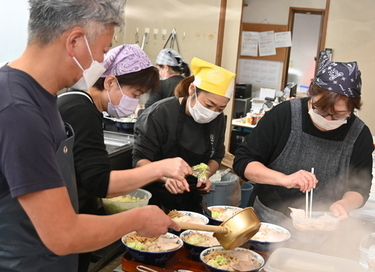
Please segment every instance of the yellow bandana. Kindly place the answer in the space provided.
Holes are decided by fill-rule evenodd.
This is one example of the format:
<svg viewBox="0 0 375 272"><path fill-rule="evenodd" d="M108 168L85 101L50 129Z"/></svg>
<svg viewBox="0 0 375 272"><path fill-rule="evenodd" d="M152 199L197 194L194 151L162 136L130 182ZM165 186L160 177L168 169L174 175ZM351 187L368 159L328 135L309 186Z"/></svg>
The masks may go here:
<svg viewBox="0 0 375 272"><path fill-rule="evenodd" d="M222 96L229 98L231 98L234 88L234 80L235 74L227 70L215 65L210 63L194 57L191 62L191 68L194 75L194 82L195 86L202 90Z"/></svg>

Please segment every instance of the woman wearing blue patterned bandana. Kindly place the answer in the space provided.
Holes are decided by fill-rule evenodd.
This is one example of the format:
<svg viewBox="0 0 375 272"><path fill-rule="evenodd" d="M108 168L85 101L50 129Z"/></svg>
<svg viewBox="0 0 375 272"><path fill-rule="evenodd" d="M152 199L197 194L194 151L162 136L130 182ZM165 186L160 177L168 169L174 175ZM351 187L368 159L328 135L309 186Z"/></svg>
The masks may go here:
<svg viewBox="0 0 375 272"><path fill-rule="evenodd" d="M361 106L361 75L356 62L331 62L324 51L320 53L319 66L315 77L309 89L309 97L305 98L292 100L281 103L265 114L251 134L247 136L235 153L234 168L235 172L243 178L256 183L254 193L250 203L263 221L277 224L281 223L292 230L289 207L305 209L305 192L314 189L313 206L314 210L331 211L335 216L346 218L351 210L359 208L364 205L369 196L372 179L372 162L373 142L370 130L354 113L355 109L359 110ZM312 174L311 168L315 170Z"/></svg>

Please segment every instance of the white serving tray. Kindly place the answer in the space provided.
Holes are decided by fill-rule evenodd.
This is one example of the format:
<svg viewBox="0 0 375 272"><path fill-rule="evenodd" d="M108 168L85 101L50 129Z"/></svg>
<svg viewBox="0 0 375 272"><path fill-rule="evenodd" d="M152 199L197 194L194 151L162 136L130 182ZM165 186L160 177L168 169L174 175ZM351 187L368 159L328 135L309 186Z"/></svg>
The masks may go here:
<svg viewBox="0 0 375 272"><path fill-rule="evenodd" d="M278 248L271 254L269 258L264 267L265 272L359 272L366 271L359 263L354 261L315 253L287 248Z"/></svg>

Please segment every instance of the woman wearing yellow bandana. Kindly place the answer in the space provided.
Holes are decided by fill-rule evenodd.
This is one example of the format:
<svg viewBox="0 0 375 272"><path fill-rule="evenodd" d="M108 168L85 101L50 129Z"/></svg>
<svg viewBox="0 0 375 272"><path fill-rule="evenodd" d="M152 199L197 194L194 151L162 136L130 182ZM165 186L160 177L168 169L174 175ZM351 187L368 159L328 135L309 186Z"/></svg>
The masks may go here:
<svg viewBox="0 0 375 272"><path fill-rule="evenodd" d="M223 111L231 98L234 87L234 74L222 68L197 58L193 58L191 65L193 75L182 80L176 88L176 96L159 101L146 109L138 119L134 129L135 139L133 151L133 166L138 167L162 159L176 157L181 157L191 166L201 163L206 163L209 167L209 172L205 180L198 180L191 176L186 177L190 185L189 189L185 188L182 184L175 180L165 178L164 182L157 181L145 187L153 194L150 203L169 210L173 209L194 211L202 213L202 194L209 192L212 185L208 178L218 169L225 152L224 142L225 124Z"/></svg>

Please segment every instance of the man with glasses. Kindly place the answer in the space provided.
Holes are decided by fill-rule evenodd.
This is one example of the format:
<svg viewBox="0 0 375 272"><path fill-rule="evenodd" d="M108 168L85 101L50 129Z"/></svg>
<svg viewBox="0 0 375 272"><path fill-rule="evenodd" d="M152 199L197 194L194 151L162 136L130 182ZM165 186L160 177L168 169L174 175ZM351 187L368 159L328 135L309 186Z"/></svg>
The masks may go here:
<svg viewBox="0 0 375 272"><path fill-rule="evenodd" d="M251 202L261 221L284 225L292 230L289 207L305 209L305 192L313 189L313 209L317 211L331 211L335 217L347 218L349 212L362 206L368 200L372 179L372 153L374 149L372 137L370 130L353 112L361 108L361 75L356 62L331 62L324 50L320 55L318 71L309 89L309 97L291 100L281 103L265 114L257 126L239 147L235 154L234 171L244 179L256 183Z"/></svg>

